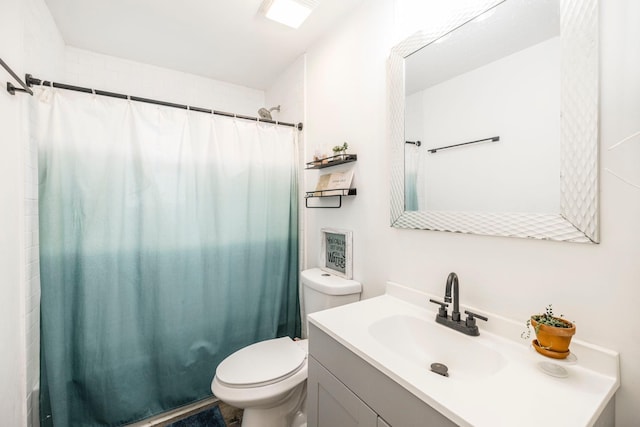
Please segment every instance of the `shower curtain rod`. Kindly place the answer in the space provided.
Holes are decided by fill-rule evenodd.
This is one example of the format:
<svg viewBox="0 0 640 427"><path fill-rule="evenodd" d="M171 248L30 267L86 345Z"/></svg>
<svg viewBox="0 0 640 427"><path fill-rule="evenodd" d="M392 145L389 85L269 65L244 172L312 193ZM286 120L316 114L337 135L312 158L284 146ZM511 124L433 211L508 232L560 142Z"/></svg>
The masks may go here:
<svg viewBox="0 0 640 427"><path fill-rule="evenodd" d="M264 119L256 117L203 108L140 97L82 87L59 83L47 81L35 78L30 74L26 74L26 85L30 87L34 85L38 85L93 94L146 103L187 110L242 119L255 121L297 128L300 132L303 128L302 122L297 124ZM30 94L34 94L29 90Z"/></svg>
<svg viewBox="0 0 640 427"><path fill-rule="evenodd" d="M15 81L19 83L22 88L18 88L14 86L11 82L7 82L6 87L7 92L11 94L11 95L15 95L15 91L30 93L28 94L33 95L33 92L29 88L4 61L0 57L0 65L13 77Z"/></svg>

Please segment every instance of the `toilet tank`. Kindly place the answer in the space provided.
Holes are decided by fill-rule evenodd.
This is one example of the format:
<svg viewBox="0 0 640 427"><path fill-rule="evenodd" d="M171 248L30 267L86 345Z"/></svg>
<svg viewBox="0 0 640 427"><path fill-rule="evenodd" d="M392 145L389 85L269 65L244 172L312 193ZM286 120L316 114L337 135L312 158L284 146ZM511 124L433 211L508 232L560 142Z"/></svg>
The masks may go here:
<svg viewBox="0 0 640 427"><path fill-rule="evenodd" d="M359 301L362 289L362 285L357 281L345 279L325 272L318 268L314 268L302 271L301 276L303 304L305 316L314 312L346 304Z"/></svg>

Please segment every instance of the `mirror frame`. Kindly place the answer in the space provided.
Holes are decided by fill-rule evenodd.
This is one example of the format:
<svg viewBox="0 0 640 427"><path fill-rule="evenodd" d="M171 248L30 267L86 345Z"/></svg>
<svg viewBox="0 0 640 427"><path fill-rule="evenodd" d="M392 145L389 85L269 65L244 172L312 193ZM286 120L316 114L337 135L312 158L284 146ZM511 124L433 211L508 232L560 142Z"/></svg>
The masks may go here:
<svg viewBox="0 0 640 427"><path fill-rule="evenodd" d="M490 9L510 0L490 2L462 11L447 24L437 29L416 33L393 47L387 62L391 153L391 227L430 230L584 243L599 243L599 193L598 170L599 144L599 71L598 0L560 0L561 28L561 84L560 175L561 173L559 214L484 212L437 211L405 211L404 166L405 83L404 68L406 57L470 21Z"/></svg>

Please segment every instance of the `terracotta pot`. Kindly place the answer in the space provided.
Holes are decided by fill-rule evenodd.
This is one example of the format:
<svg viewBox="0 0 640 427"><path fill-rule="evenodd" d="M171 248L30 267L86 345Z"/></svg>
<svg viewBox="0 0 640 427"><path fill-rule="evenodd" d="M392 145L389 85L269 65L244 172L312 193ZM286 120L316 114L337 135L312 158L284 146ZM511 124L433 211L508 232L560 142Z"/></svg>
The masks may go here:
<svg viewBox="0 0 640 427"><path fill-rule="evenodd" d="M566 353L564 357L568 356L570 341L576 330L575 324L564 319L560 318L554 318L572 327L567 328L554 327L543 324L538 325L538 324L532 316L531 321L531 325L536 333L537 340L541 348L557 353Z"/></svg>

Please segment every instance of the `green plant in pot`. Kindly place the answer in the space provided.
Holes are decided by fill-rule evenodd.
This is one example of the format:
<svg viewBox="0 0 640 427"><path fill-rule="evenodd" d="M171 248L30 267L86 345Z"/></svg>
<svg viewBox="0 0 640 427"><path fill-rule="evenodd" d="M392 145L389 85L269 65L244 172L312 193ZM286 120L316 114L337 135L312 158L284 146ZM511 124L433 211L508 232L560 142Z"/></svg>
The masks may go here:
<svg viewBox="0 0 640 427"><path fill-rule="evenodd" d="M348 147L348 143L344 141L343 145L339 146L334 146L333 148L334 156L336 156L336 160L343 160L346 155L346 151Z"/></svg>
<svg viewBox="0 0 640 427"><path fill-rule="evenodd" d="M569 347L572 336L575 334L576 328L575 324L565 319L561 316L554 316L552 305L548 305L544 313L532 315L526 322L527 329L520 335L524 339L530 339L531 327L535 331L536 339L532 341L532 345L537 352L546 356L558 359L564 359L570 354Z"/></svg>

